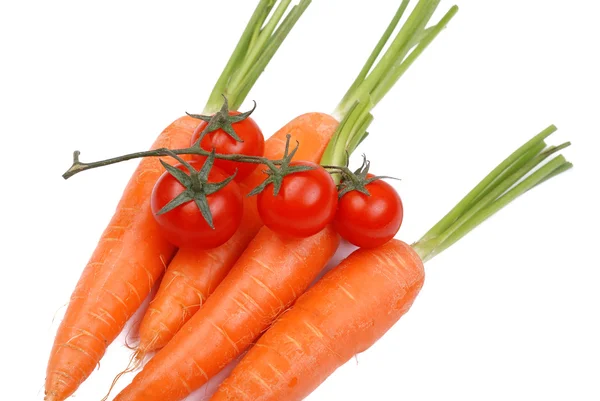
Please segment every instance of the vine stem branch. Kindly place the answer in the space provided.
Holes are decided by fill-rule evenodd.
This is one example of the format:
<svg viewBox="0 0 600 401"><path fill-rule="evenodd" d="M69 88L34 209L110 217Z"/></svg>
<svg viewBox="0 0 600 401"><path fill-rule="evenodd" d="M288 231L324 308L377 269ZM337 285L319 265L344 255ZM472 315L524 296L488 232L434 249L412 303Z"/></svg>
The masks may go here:
<svg viewBox="0 0 600 401"><path fill-rule="evenodd" d="M206 157L210 157L211 153L197 146L192 146L187 148L176 149L160 148L152 150L131 153L116 157L88 163L84 163L79 160L80 152L76 150L73 154L73 162L71 166L62 176L65 180L81 172L92 169L110 165L134 159L148 157L164 157L176 155L198 155ZM214 158L219 159L247 163L271 165L277 166L283 164L283 159L272 160L262 157L232 154L223 154L215 153ZM286 138L289 145L291 136L288 134ZM297 143L296 148L299 146Z"/></svg>

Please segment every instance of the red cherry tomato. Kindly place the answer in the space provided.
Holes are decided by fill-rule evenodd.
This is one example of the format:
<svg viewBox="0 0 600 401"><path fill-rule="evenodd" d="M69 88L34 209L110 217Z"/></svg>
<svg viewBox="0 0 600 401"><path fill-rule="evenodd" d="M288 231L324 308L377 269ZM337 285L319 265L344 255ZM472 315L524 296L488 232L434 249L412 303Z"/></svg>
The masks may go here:
<svg viewBox="0 0 600 401"><path fill-rule="evenodd" d="M368 196L355 190L348 192L339 200L337 212L333 223L336 230L347 241L357 246L365 248L371 248L382 245L392 239L398 231L402 223L403 217L403 206L399 195L391 185L381 180L377 180L364 186L372 196Z"/></svg>
<svg viewBox="0 0 600 401"><path fill-rule="evenodd" d="M256 123L250 116L245 119L232 124L233 129L243 142L239 142L234 139L222 129L217 130L205 135L200 145L205 150L210 151L214 148L216 153L225 154L240 154L259 157L263 156L264 148L264 137L261 130ZM225 160L216 159L214 165L224 171L229 175L233 175L237 168L237 173L235 180L239 182L251 174L257 166L257 164L236 162ZM207 125L203 120L196 129L192 137L191 143L193 144L199 139L200 135ZM197 160L204 161L204 156L193 156ZM230 111L229 115L237 115L241 113L236 111Z"/></svg>
<svg viewBox="0 0 600 401"><path fill-rule="evenodd" d="M184 186L169 173L165 172L158 180L153 189L151 197L151 208L155 218L158 223L165 238L173 244L179 247L194 247L200 249L214 248L226 242L235 232L241 223L243 208L243 203L242 193L237 184L233 180L218 191L207 196L208 205L212 215L214 228L210 227L202 215L198 207L194 201L187 202L161 215L156 213L185 190ZM229 176L214 166L208 176L208 182L217 183L223 181ZM199 170L203 164L194 160L190 165ZM189 175L187 168L180 164L175 166Z"/></svg>
<svg viewBox="0 0 600 401"><path fill-rule="evenodd" d="M258 196L257 201L259 215L266 226L272 230L282 235L296 237L307 237L317 233L333 220L337 205L337 189L329 173L319 165L309 162L292 162L289 166L302 165L315 167L311 170L294 173L284 177L279 193L275 196L273 192L273 184L269 184Z"/></svg>

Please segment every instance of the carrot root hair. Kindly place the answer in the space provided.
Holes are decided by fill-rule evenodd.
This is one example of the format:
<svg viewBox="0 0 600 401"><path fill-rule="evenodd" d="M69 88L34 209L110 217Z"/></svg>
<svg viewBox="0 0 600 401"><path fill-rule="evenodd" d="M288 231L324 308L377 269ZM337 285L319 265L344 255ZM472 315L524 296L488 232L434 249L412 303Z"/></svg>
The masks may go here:
<svg viewBox="0 0 600 401"><path fill-rule="evenodd" d="M125 347L129 349L130 350L135 351L140 347L135 345L131 345L132 339L133 341L134 342L139 342L139 335L137 339L136 338L132 333L133 332L137 331L139 334L139 327L141 322L141 318L138 321L131 325L131 326L127 331L126 335L125 336L124 343Z"/></svg>
<svg viewBox="0 0 600 401"><path fill-rule="evenodd" d="M151 340L147 342L140 342L137 347L131 348L134 352L133 356L141 360L145 360L147 355L153 351L157 351L156 346L161 336L161 332L157 330Z"/></svg>
<svg viewBox="0 0 600 401"><path fill-rule="evenodd" d="M149 353L152 352L154 346L158 340L160 332L156 334L148 344L144 345L140 343L136 346L130 346L127 340L128 335L125 340L125 346L129 349L134 351L129 360L127 367L116 375L105 396L100 401L107 401L112 391L122 376L140 370L143 366L146 359Z"/></svg>
<svg viewBox="0 0 600 401"><path fill-rule="evenodd" d="M107 401L111 393L115 386L122 376L136 371L140 369L147 354L144 349L138 348L131 356L128 364L126 368L122 371L117 374L113 380L105 396L100 401Z"/></svg>
<svg viewBox="0 0 600 401"><path fill-rule="evenodd" d="M69 305L70 301L69 301L57 308L53 316L51 321L51 325L55 325L54 324L58 315L61 310L65 308Z"/></svg>

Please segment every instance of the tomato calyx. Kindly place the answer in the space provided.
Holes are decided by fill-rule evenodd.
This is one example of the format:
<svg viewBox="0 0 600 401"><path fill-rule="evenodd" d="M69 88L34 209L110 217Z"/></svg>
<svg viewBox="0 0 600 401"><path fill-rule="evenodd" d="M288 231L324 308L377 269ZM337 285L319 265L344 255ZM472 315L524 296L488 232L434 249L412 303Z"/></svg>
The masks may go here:
<svg viewBox="0 0 600 401"><path fill-rule="evenodd" d="M338 198L341 198L349 192L353 191L357 191L371 197L371 195L366 186L375 181L382 179L396 179L398 178L387 176L374 176L369 174L370 162L363 153L363 162L361 166L353 172L350 171L347 166L343 168L339 168L338 170L341 175L341 179L338 185Z"/></svg>
<svg viewBox="0 0 600 401"><path fill-rule="evenodd" d="M277 196L281 189L283 178L288 175L295 173L313 170L315 167L304 165L290 165L291 162L299 147L299 143L297 140L295 148L290 151L289 150L291 136L289 133L286 137L286 141L284 154L281 160L279 160L277 165L272 160L265 159L265 165L269 168L262 171L268 176L265 180L251 191L248 194L248 196L253 196L263 192L269 184L273 184L273 195Z"/></svg>
<svg viewBox="0 0 600 401"><path fill-rule="evenodd" d="M234 115L230 115L227 96L226 98L223 94L224 102L220 110L212 116L206 115L185 113L190 117L204 121L208 123L206 127L200 135L194 146L199 146L203 138L208 134L217 130L221 129L238 142L244 142L238 135L233 128L232 124L242 121L249 117L253 113L257 106L255 101L253 108L246 112Z"/></svg>
<svg viewBox="0 0 600 401"><path fill-rule="evenodd" d="M208 181L208 177L214 163L215 157L214 149L207 158L205 162L198 171L189 163L173 153L170 155L182 164L188 169L189 174L165 162L161 159L161 163L168 173L172 175L186 190L173 199L157 212L157 215L161 215L170 211L190 201L194 201L210 228L215 229L212 214L209 207L207 196L221 190L235 178L235 173L224 180L220 182L214 183Z"/></svg>

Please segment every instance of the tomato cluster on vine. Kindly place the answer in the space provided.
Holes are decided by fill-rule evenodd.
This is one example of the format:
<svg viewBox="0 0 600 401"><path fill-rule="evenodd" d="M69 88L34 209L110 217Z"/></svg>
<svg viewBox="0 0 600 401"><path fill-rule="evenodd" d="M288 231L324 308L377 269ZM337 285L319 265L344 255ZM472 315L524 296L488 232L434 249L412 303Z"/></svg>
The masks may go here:
<svg viewBox="0 0 600 401"><path fill-rule="evenodd" d="M212 248L222 245L230 239L241 224L244 208L244 196L256 196L257 211L264 225L281 235L301 238L314 235L331 223L344 239L359 247L376 247L392 239L399 229L403 218L403 206L400 197L392 186L369 173L369 162L365 159L361 168L352 173L347 167L323 166L307 161L291 161L298 147L289 152L289 136L283 158L279 160L263 159L264 137L256 122L246 113L230 112L225 105L222 111L212 116L193 116L203 120L194 133L191 144L204 150L203 154L194 154L189 162L172 153L180 163L175 166L162 162L167 170L156 183L151 198L152 211L166 238L178 247ZM245 194L239 184L259 167L264 179L261 185ZM340 180L337 185L332 175Z"/></svg>

